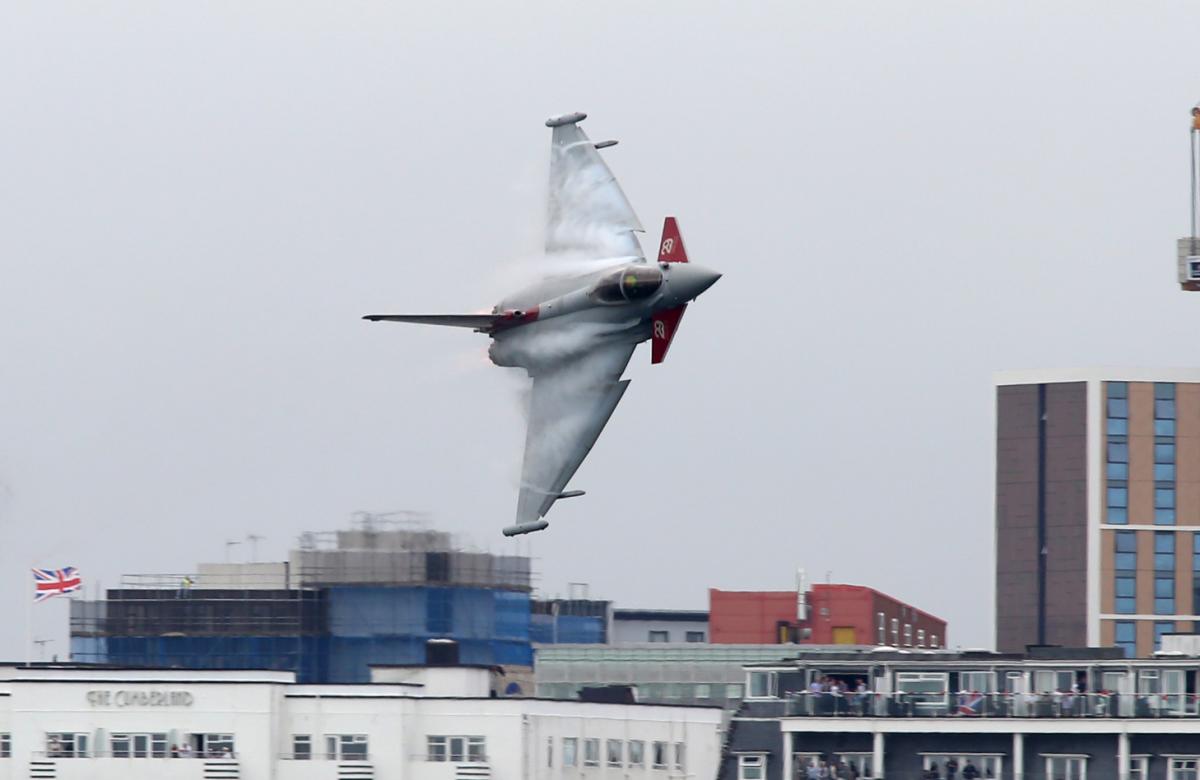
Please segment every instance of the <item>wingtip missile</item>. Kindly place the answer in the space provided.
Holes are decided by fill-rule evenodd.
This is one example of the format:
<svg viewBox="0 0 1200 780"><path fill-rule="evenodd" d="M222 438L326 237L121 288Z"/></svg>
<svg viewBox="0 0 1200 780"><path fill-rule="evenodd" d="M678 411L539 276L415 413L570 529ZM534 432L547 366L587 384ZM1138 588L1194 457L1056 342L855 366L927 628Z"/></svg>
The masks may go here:
<svg viewBox="0 0 1200 780"><path fill-rule="evenodd" d="M583 112L573 112L549 118L545 123L547 127L554 128L566 125L577 123L586 119L587 114Z"/></svg>
<svg viewBox="0 0 1200 780"><path fill-rule="evenodd" d="M570 490L559 493L557 499L563 499L577 497L585 495L585 491L581 490Z"/></svg>
<svg viewBox="0 0 1200 780"><path fill-rule="evenodd" d="M594 143L594 148L598 150L608 148L614 146L618 144L618 140L605 140Z"/></svg>

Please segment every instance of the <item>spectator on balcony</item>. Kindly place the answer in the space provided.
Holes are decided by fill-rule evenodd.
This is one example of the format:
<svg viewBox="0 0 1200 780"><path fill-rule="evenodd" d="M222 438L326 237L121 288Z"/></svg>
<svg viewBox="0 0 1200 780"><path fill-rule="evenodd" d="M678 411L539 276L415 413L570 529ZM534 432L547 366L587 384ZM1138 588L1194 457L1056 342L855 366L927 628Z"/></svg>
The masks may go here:
<svg viewBox="0 0 1200 780"><path fill-rule="evenodd" d="M955 780L959 767L957 760L953 757L949 757L944 764L947 780Z"/></svg>
<svg viewBox="0 0 1200 780"><path fill-rule="evenodd" d="M870 693L868 687L863 679L859 678L856 682L856 699L858 710L860 715L865 715L869 713Z"/></svg>
<svg viewBox="0 0 1200 780"><path fill-rule="evenodd" d="M977 780L980 776L979 770L975 766L969 758L968 758L962 770L962 776L963 780Z"/></svg>
<svg viewBox="0 0 1200 780"><path fill-rule="evenodd" d="M937 762L931 762L930 765L923 774L923 780L940 780L941 776Z"/></svg>
<svg viewBox="0 0 1200 780"><path fill-rule="evenodd" d="M63 755L63 747L57 735L52 735L48 741L47 746L47 755L50 757L58 757Z"/></svg>

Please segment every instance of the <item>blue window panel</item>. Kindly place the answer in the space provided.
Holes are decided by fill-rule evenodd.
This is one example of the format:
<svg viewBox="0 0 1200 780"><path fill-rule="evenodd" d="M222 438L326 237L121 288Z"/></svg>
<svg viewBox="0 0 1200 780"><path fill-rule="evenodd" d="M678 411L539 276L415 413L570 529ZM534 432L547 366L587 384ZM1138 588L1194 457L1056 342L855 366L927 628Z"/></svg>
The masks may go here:
<svg viewBox="0 0 1200 780"><path fill-rule="evenodd" d="M1129 597L1131 598L1136 596L1136 579L1133 577L1118 577L1115 581L1115 595L1118 597Z"/></svg>
<svg viewBox="0 0 1200 780"><path fill-rule="evenodd" d="M1120 525L1127 524L1127 509L1123 507L1115 508L1110 506L1107 511L1107 520L1109 524L1115 524Z"/></svg>
<svg viewBox="0 0 1200 780"><path fill-rule="evenodd" d="M1194 553L1200 553L1200 533L1194 533L1192 539L1193 537L1193 549Z"/></svg>
<svg viewBox="0 0 1200 780"><path fill-rule="evenodd" d="M1128 403L1126 399L1110 398L1107 402L1107 416L1110 418L1128 418Z"/></svg>
<svg viewBox="0 0 1200 780"><path fill-rule="evenodd" d="M1174 400L1176 396L1174 383L1155 383L1154 392L1154 398L1157 400Z"/></svg>
<svg viewBox="0 0 1200 780"><path fill-rule="evenodd" d="M1107 421L1107 434L1117 436L1126 436L1128 433L1128 423L1127 419L1121 418L1109 418Z"/></svg>
<svg viewBox="0 0 1200 780"><path fill-rule="evenodd" d="M1115 624L1115 640L1120 643L1132 642L1136 642L1136 633L1135 624L1131 621L1120 621Z"/></svg>
<svg viewBox="0 0 1200 780"><path fill-rule="evenodd" d="M1155 419L1175 419L1175 400L1155 400Z"/></svg>
<svg viewBox="0 0 1200 780"><path fill-rule="evenodd" d="M1155 509L1154 520L1154 525L1174 525L1176 521L1175 513L1174 509L1164 509Z"/></svg>
<svg viewBox="0 0 1200 780"><path fill-rule="evenodd" d="M1129 459L1128 448L1128 444L1123 442L1109 442L1107 448L1107 461L1110 463L1128 463Z"/></svg>
<svg viewBox="0 0 1200 780"><path fill-rule="evenodd" d="M1115 610L1117 614L1136 614L1136 599L1129 597L1119 597L1115 599Z"/></svg>
<svg viewBox="0 0 1200 780"><path fill-rule="evenodd" d="M1172 464L1155 464L1154 469L1154 481L1166 481L1170 482L1175 480L1175 466Z"/></svg>
<svg viewBox="0 0 1200 780"><path fill-rule="evenodd" d="M1136 569L1136 552L1117 552L1115 558L1115 569L1119 571L1132 571Z"/></svg>
<svg viewBox="0 0 1200 780"><path fill-rule="evenodd" d="M1173 577L1162 577L1160 576L1155 578L1154 585L1155 598L1174 598L1175 592L1175 581Z"/></svg>
<svg viewBox="0 0 1200 780"><path fill-rule="evenodd" d="M1154 423L1154 432L1156 436L1175 436L1175 419L1156 419ZM1113 432L1109 431L1110 435Z"/></svg>
<svg viewBox="0 0 1200 780"><path fill-rule="evenodd" d="M1161 615L1166 615L1175 614L1175 599L1172 597L1168 598L1155 598L1154 603L1154 614Z"/></svg>
<svg viewBox="0 0 1200 780"><path fill-rule="evenodd" d="M1175 561L1174 553L1156 553L1154 557L1154 567L1156 571L1174 571Z"/></svg>
<svg viewBox="0 0 1200 780"><path fill-rule="evenodd" d="M1175 538L1176 534L1173 532L1155 532L1155 553L1175 553Z"/></svg>
<svg viewBox="0 0 1200 780"><path fill-rule="evenodd" d="M1128 494L1127 493L1127 488L1121 487L1107 487L1107 504L1109 508L1118 507L1127 507Z"/></svg>
<svg viewBox="0 0 1200 780"><path fill-rule="evenodd" d="M1110 480L1128 480L1128 463L1115 463L1111 462L1107 464L1107 478Z"/></svg>
<svg viewBox="0 0 1200 780"><path fill-rule="evenodd" d="M1107 398L1127 398L1128 392L1128 382L1113 382L1111 381L1106 383Z"/></svg>
<svg viewBox="0 0 1200 780"><path fill-rule="evenodd" d="M1163 635L1169 633L1175 633L1175 626L1174 622L1166 621L1160 621L1154 623L1154 638L1156 651L1161 649Z"/></svg>
<svg viewBox="0 0 1200 780"><path fill-rule="evenodd" d="M1136 532L1132 531L1119 531L1115 533L1115 548L1117 552L1136 553ZM1196 537L1200 540L1200 534Z"/></svg>
<svg viewBox="0 0 1200 780"><path fill-rule="evenodd" d="M1175 488L1156 488L1154 492L1154 505L1156 509L1171 509L1175 508Z"/></svg>
<svg viewBox="0 0 1200 780"><path fill-rule="evenodd" d="M1155 443L1154 450L1155 463L1175 463L1175 444Z"/></svg>

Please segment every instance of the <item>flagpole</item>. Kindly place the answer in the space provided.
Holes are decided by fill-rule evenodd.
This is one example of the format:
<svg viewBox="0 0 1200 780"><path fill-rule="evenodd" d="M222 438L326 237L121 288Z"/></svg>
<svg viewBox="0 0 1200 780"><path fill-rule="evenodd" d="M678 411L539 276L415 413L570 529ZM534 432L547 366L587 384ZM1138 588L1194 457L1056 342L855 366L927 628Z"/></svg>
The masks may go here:
<svg viewBox="0 0 1200 780"><path fill-rule="evenodd" d="M33 648L33 598L29 598L32 594L26 592L26 667L32 666ZM25 576L28 577L32 571L33 566L26 569ZM36 592L36 583L35 585L35 594Z"/></svg>

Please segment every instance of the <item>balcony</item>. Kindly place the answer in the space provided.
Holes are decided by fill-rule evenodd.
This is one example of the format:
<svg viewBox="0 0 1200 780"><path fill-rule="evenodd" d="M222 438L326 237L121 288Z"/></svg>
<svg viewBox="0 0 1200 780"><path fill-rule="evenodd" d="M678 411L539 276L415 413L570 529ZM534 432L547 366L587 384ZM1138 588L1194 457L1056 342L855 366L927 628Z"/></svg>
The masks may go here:
<svg viewBox="0 0 1200 780"><path fill-rule="evenodd" d="M1189 693L1152 693L1130 694L1106 693L980 693L976 692L862 693L848 692L843 694L795 692L778 699L753 699L745 701L741 713L748 716L783 717L859 718L864 717L915 718L1187 718L1200 720L1200 695Z"/></svg>

